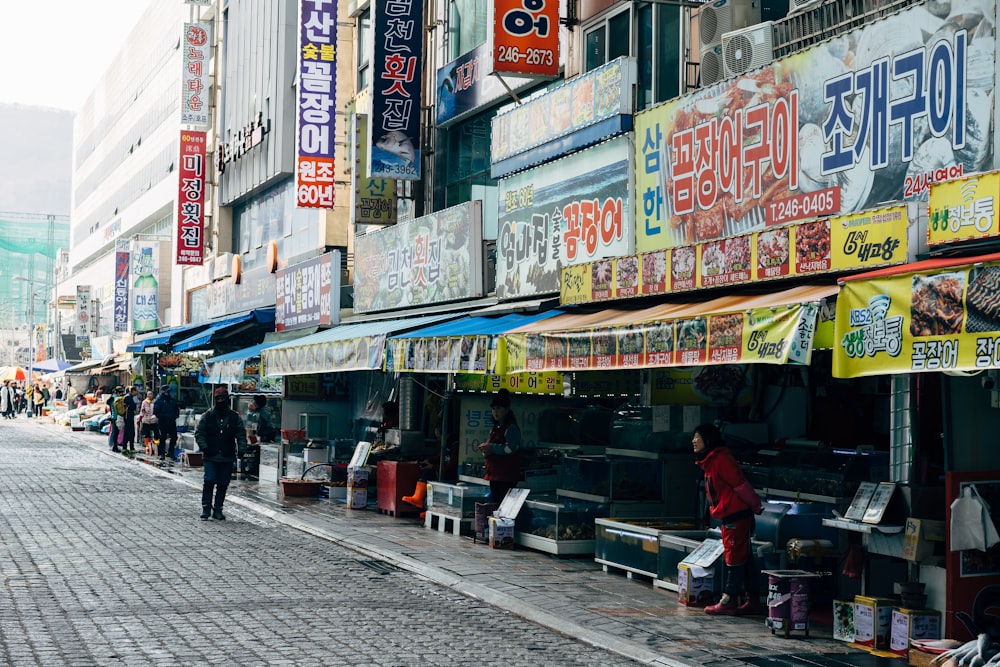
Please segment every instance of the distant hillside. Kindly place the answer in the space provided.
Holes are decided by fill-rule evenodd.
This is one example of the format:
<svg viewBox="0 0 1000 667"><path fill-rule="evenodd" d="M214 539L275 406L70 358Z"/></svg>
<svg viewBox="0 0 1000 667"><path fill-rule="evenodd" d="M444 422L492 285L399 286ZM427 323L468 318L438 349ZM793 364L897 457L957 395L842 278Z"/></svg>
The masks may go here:
<svg viewBox="0 0 1000 667"><path fill-rule="evenodd" d="M0 104L0 212L7 212L70 215L71 210L71 195L73 112L14 104Z"/></svg>

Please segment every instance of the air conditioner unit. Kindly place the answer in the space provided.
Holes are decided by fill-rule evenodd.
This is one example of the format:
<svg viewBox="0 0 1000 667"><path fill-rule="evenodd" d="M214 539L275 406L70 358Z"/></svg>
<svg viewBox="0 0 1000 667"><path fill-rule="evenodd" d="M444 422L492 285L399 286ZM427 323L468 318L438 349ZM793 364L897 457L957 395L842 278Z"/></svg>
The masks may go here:
<svg viewBox="0 0 1000 667"><path fill-rule="evenodd" d="M700 87L706 87L715 84L725 78L723 59L723 54L721 46L710 47L702 48L700 52Z"/></svg>
<svg viewBox="0 0 1000 667"><path fill-rule="evenodd" d="M722 35L727 32L734 31L759 22L761 11L759 0L717 0L702 7L698 13L700 40L701 48L707 48L721 44Z"/></svg>
<svg viewBox="0 0 1000 667"><path fill-rule="evenodd" d="M750 70L758 68L768 64L773 60L773 47L772 22L765 22L750 27L724 34L722 38L722 46L725 74L726 78L740 75Z"/></svg>

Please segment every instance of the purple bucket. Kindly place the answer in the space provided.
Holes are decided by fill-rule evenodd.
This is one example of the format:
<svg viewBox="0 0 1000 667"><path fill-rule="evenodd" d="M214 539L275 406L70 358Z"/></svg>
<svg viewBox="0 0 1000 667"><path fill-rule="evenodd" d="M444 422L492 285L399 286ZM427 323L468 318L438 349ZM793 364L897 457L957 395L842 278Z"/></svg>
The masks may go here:
<svg viewBox="0 0 1000 667"><path fill-rule="evenodd" d="M768 609L768 619L770 624L782 626L786 621L790 630L804 630L808 628L810 602L809 598L810 576L800 576L805 573L794 571L773 571L769 572L767 603Z"/></svg>

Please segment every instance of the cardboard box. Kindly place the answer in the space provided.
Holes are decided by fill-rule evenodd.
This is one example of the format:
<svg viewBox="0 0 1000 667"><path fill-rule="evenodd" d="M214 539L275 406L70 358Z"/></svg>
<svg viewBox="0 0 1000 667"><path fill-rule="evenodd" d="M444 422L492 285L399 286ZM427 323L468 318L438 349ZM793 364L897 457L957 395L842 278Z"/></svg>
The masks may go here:
<svg viewBox="0 0 1000 667"><path fill-rule="evenodd" d="M519 488L514 488L507 493L497 510L494 511L493 516L488 517L489 535L489 544L491 548L500 549L514 549L514 526L515 520L529 493L529 489Z"/></svg>
<svg viewBox="0 0 1000 667"><path fill-rule="evenodd" d="M678 566L677 578L678 586L678 603L687 606L704 606L714 603L714 588L715 582L714 571L682 562Z"/></svg>
<svg viewBox="0 0 1000 667"><path fill-rule="evenodd" d="M854 614L854 600L833 600L833 639L846 642L855 642Z"/></svg>
<svg viewBox="0 0 1000 667"><path fill-rule="evenodd" d="M894 654L905 657L908 655L911 639L940 639L941 627L941 616L939 612L932 610L911 610L903 608L896 608L892 611L889 650Z"/></svg>
<svg viewBox="0 0 1000 667"><path fill-rule="evenodd" d="M904 531L902 557L908 561L921 562L934 554L934 541L944 541L943 521L915 518L911 517L907 519Z"/></svg>
<svg viewBox="0 0 1000 667"><path fill-rule="evenodd" d="M854 643L869 649L887 649L889 643L892 611L895 601L891 599L870 597L857 595L854 601L854 618L855 634Z"/></svg>
<svg viewBox="0 0 1000 667"><path fill-rule="evenodd" d="M488 516L489 532L489 547L495 549L514 549L514 520L502 517Z"/></svg>

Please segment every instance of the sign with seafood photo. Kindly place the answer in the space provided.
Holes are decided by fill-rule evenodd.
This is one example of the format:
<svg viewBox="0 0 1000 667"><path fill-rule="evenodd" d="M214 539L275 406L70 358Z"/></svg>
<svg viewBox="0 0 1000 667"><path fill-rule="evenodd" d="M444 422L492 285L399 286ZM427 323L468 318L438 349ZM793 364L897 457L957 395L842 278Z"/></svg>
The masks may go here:
<svg viewBox="0 0 1000 667"><path fill-rule="evenodd" d="M474 201L439 211L429 215L357 236L355 244L354 311L369 312L418 306L483 296L482 245L482 202Z"/></svg>
<svg viewBox="0 0 1000 667"><path fill-rule="evenodd" d="M789 225L703 243L596 261L583 265L563 268L560 295L561 304L584 303L629 298L762 281L872 268L905 263L908 258L908 226L916 220L915 204L900 203L892 206Z"/></svg>
<svg viewBox="0 0 1000 667"><path fill-rule="evenodd" d="M987 172L931 185L929 201L928 245L934 246L958 241L990 238L1000 236L1000 226L998 222L998 198L1000 194L1000 171Z"/></svg>
<svg viewBox="0 0 1000 667"><path fill-rule="evenodd" d="M1000 368L1000 254L988 256L989 260L938 269L845 281L838 296L833 353L833 376L843 378L911 372Z"/></svg>
<svg viewBox="0 0 1000 667"><path fill-rule="evenodd" d="M501 366L507 372L562 370L574 371L728 364L762 364L809 363L819 307L816 303L802 303L780 308L761 308L621 325L541 333L512 333L502 335Z"/></svg>
<svg viewBox="0 0 1000 667"><path fill-rule="evenodd" d="M996 167L991 124L994 112L995 0L957 0L949 3L926 2L908 8L755 70L636 114L637 249L642 252L712 241L801 220L859 211L886 201L926 201L930 184Z"/></svg>
<svg viewBox="0 0 1000 667"><path fill-rule="evenodd" d="M386 371L450 372L455 373L491 373L495 365L496 335L469 335L465 336L414 338L402 337L389 339L386 362Z"/></svg>
<svg viewBox="0 0 1000 667"><path fill-rule="evenodd" d="M634 249L632 199L630 187L633 149L629 137L621 137L531 170L500 180L497 255L497 295L500 300L560 291L560 270L565 266L630 254Z"/></svg>

